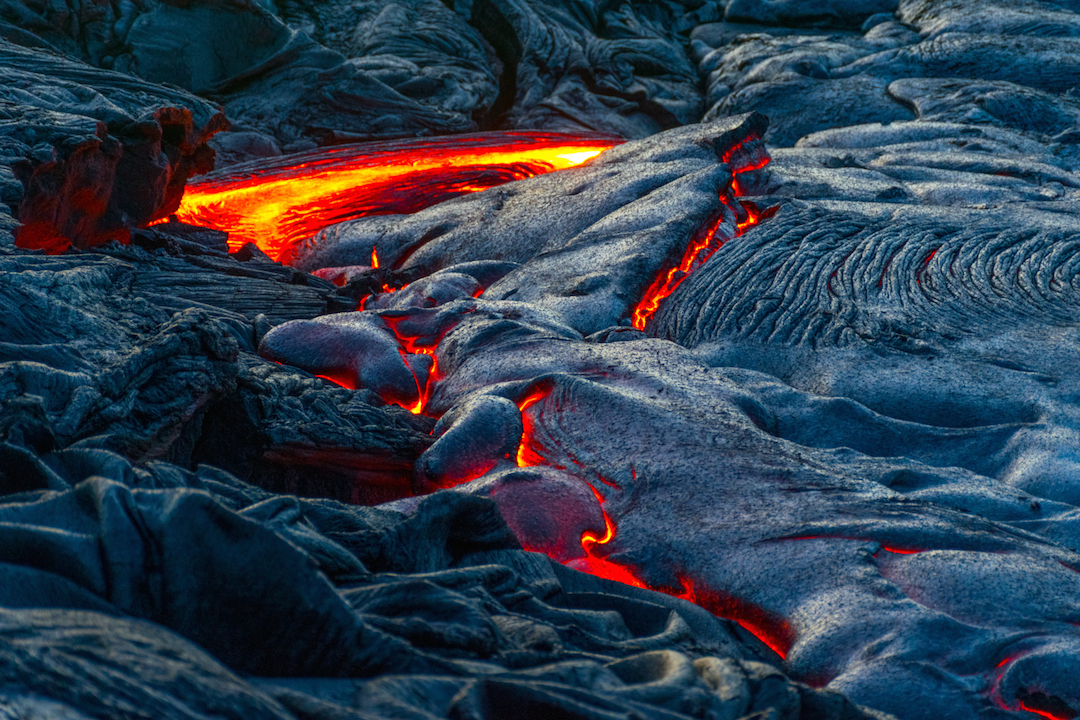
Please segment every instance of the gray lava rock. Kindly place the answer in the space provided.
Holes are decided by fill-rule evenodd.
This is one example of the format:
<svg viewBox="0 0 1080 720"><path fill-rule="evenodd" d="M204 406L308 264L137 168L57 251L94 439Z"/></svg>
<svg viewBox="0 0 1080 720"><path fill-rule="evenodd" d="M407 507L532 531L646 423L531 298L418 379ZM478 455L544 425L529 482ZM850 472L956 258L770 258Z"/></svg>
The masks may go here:
<svg viewBox="0 0 1080 720"><path fill-rule="evenodd" d="M868 718L853 700L908 720L1076 714L1080 478L1077 462L1078 246L1075 3L915 0L892 3L727 3L723 24L716 4L662 2L597 6L566 1L492 0L408 3L3 4L0 193L0 539L1 706L23 714L128 717L501 717L509 707L528 717ZM131 231L131 245L49 259L14 248L11 235L57 229L90 242L164 212L186 175L204 166L218 108L145 79L168 80L221 101L240 127L217 144L235 160L327 143L493 127L592 128L639 137L707 116L716 120L623 145L582 167L459 198L415 214L362 219L326 229L308 244L302 267L354 276L348 289L269 262L250 246L230 257L220 235L169 224ZM706 236L715 254L699 253L643 330L631 329L643 293ZM376 510L277 492L390 503ZM300 370L328 374L348 370L354 391ZM354 301L390 282L405 289L371 297L360 314ZM387 268L358 272L375 248ZM763 139L783 143L767 169Z"/></svg>
<svg viewBox="0 0 1080 720"><path fill-rule="evenodd" d="M417 462L415 476L418 491L428 492L461 484L486 473L498 464L516 454L522 438L522 419L517 407L505 398L482 395L442 416L432 432L438 439Z"/></svg>
<svg viewBox="0 0 1080 720"><path fill-rule="evenodd" d="M752 185L755 171L745 170L766 158L760 139L767 127L765 117L751 114L671 131L647 140L614 148L589 164L463 196L409 216L371 216L329 227L300 247L297 264L304 269L355 264L371 256L373 246L384 264L429 274L461 261L531 262L528 266L513 270L485 290L484 298L533 303L555 313L581 333L589 334L620 323L664 263L677 264L690 235L718 224L720 237L733 236L740 209L731 194L732 176L742 169L739 182ZM566 267L582 268L582 273L566 275Z"/></svg>
<svg viewBox="0 0 1080 720"><path fill-rule="evenodd" d="M670 28L690 30L694 18L717 19L718 9L699 0L622 4L599 8L573 0L558 3L522 0L450 4L427 0L266 4L262 3L81 2L66 10L13 0L0 9L0 18L32 32L9 32L16 41L49 45L97 67L119 70L153 82L174 84L222 103L241 137L215 142L229 161L328 144L383 138L464 132L508 127L603 131L636 138L700 119L702 109L696 74L682 41Z"/></svg>
<svg viewBox="0 0 1080 720"><path fill-rule="evenodd" d="M814 0L769 0L763 3L752 0L732 0L726 5L725 20L729 22L758 23L777 25L803 26L807 25L848 26L858 27L870 16L883 13L893 13L899 4L897 0L873 0L866 2L847 0L829 0L825 2Z"/></svg>
<svg viewBox="0 0 1080 720"><path fill-rule="evenodd" d="M971 689L973 675L1010 709L1077 706L1080 702L1066 673L1080 655L1071 630L1074 567L1080 567L1075 509L1080 500L1073 451L1077 425L1070 379L1076 356L1074 177L1069 160L1032 134L985 125L918 121L821 131L778 153L775 170L758 174L753 201L780 204L775 214L727 240L662 303L645 332L616 343L581 336L604 328L554 296L551 289L591 273L603 281L622 269L601 251L554 263L560 249L625 242L617 257L645 254L658 244L651 219L659 215L689 243L694 233L655 208L669 188L683 187L679 215L694 218L684 175L592 221L593 227L538 254L522 242L513 258L522 265L477 297L410 311L409 337L440 338L435 353L440 373L425 411L452 417L482 392L526 407L520 468L498 465L460 490L493 498L522 540L579 568L605 560L643 582L738 619L786 656L786 668L902 718L932 717L943 702L955 717L977 718L986 708ZM626 146L584 170L624 168L628 179L659 155L669 164L707 163L702 144L680 130ZM412 217L379 219L377 241L454 227L469 204L457 199ZM477 223L470 259L501 258L498 211L489 213L491 237ZM418 252L433 270L460 256L459 246L430 239ZM538 214L554 182L529 180L504 188L505 197L538 197ZM606 284L580 285L582 307L604 307ZM781 715L798 700L781 682L767 704ZM600 545L593 491L612 530ZM609 327L630 314L630 304L604 315ZM514 296L500 291L513 281L521 284Z"/></svg>

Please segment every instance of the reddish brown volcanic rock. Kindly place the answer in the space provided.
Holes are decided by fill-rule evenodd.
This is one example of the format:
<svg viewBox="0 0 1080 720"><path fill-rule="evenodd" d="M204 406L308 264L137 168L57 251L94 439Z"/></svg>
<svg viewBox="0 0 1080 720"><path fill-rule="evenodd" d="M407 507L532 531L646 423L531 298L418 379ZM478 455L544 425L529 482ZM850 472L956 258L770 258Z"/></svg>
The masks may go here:
<svg viewBox="0 0 1080 720"><path fill-rule="evenodd" d="M3 161L20 183L6 188L2 199L10 205L22 226L16 234L19 247L61 252L70 245L85 249L116 239L125 240L131 228L175 211L188 178L213 168L213 152L205 143L216 132L229 126L215 106L183 91L167 89L114 72L99 70L51 54L0 41L0 66L4 67L4 89L0 96L6 106L3 128Z"/></svg>

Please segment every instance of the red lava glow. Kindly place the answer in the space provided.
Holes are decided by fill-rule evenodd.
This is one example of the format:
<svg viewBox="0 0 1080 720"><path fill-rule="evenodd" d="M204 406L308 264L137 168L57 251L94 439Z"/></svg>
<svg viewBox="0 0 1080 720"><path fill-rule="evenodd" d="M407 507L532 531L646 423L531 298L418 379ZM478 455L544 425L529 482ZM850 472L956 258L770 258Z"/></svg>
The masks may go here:
<svg viewBox="0 0 1080 720"><path fill-rule="evenodd" d="M65 252L71 246L71 241L66 237L51 224L43 221L27 222L15 230L15 243L17 247L28 249L36 249L43 250L46 254L53 255Z"/></svg>
<svg viewBox="0 0 1080 720"><path fill-rule="evenodd" d="M1061 714L1057 714L1044 710L1035 708L1027 704L1024 700L1019 701L1020 708L1027 712L1029 712L1053 720L1071 720L1077 717L1076 713Z"/></svg>
<svg viewBox="0 0 1080 720"><path fill-rule="evenodd" d="M895 554L908 555L917 554L926 551L922 549L904 549L882 545L880 550Z"/></svg>
<svg viewBox="0 0 1080 720"><path fill-rule="evenodd" d="M418 344L419 338L404 333L399 330L400 323L407 317L384 317L382 319L384 323L394 334L401 346L402 359L413 373L417 388L418 400L413 406L404 406L414 414L422 414L432 393L435 382L439 379L438 364L433 347ZM423 383L408 362L406 355L426 355L432 358L431 368ZM377 263L377 257L373 249L372 257L373 263Z"/></svg>
<svg viewBox="0 0 1080 720"><path fill-rule="evenodd" d="M371 252L370 267L373 269L379 269L379 260L376 247L373 247ZM396 292L399 288L391 288L388 283L384 282L382 285L381 291L385 293ZM358 309L362 311L366 302L371 296L370 295L366 295L361 298L358 305Z"/></svg>
<svg viewBox="0 0 1080 720"><path fill-rule="evenodd" d="M859 542L877 542L866 538L850 537L839 535L806 535L804 536L789 536L778 539L795 541L802 540L830 539L839 540L849 540ZM929 551L927 548L902 548L888 545L878 542L879 547L878 551L874 553L875 558L878 552L883 551L895 554L908 555Z"/></svg>
<svg viewBox="0 0 1080 720"><path fill-rule="evenodd" d="M924 273L940 248L935 248L923 260L919 269L916 274L916 283L920 285L921 278Z"/></svg>
<svg viewBox="0 0 1080 720"><path fill-rule="evenodd" d="M764 168L770 161L770 157L767 156L747 166L743 167L736 171L738 173L748 172ZM732 191L737 196L747 195L740 183L738 174L733 176L732 185Z"/></svg>
<svg viewBox="0 0 1080 720"><path fill-rule="evenodd" d="M621 565L594 554L595 547L609 543L615 537L616 531L615 525L604 507L603 498L594 486L588 485L599 503L605 523L605 533L603 537L599 537L588 531L584 532L581 537L580 544L588 557L575 563L576 568L596 576L620 582L641 588L646 587L627 566Z"/></svg>
<svg viewBox="0 0 1080 720"><path fill-rule="evenodd" d="M316 376L330 381L343 387L353 390L357 389L356 386L355 377L350 373L337 373L333 374L317 374Z"/></svg>
<svg viewBox="0 0 1080 720"><path fill-rule="evenodd" d="M592 484L586 483L599 504L606 525L603 537L587 530L581 535L580 544L587 557L571 561L574 568L593 575L637 587L660 591L693 602L718 616L738 623L784 659L794 643L794 632L787 621L756 605L717 590L696 587L692 581L686 578L680 579L681 589L648 586L640 579L632 567L612 561L596 554L597 548L611 542L616 536L617 528L604 506L604 498ZM547 463L539 451L543 449L534 438L535 425L531 414L526 410L550 395L551 387L541 387L533 390L517 403L522 413L523 431L517 455L518 467L529 467Z"/></svg>
<svg viewBox="0 0 1080 720"><path fill-rule="evenodd" d="M795 641L795 634L789 623L784 619L754 604L714 589L696 587L692 581L686 578L682 578L683 591L669 593L694 603L708 610L716 616L736 622L767 645L782 658L786 658Z"/></svg>
<svg viewBox="0 0 1080 720"><path fill-rule="evenodd" d="M517 404L522 414L523 431L516 458L518 467L536 466L545 463L544 459L534 447L535 443L533 436L534 425L530 414L525 412L528 408L547 397L552 388L535 389Z"/></svg>
<svg viewBox="0 0 1080 720"><path fill-rule="evenodd" d="M1020 710L1053 720L1071 720L1077 718L1080 714L1059 698L1053 695L1048 696L1044 691L1037 689L1033 692L1029 688L1017 688L1015 698ZM1000 682L1006 671L1002 669L1025 656L1029 651L1019 651L1006 656L995 666L995 681L990 692L990 697L995 705L1004 710L1014 711L1017 709L1003 699L1001 692Z"/></svg>
<svg viewBox="0 0 1080 720"><path fill-rule="evenodd" d="M718 249L721 243L714 243L717 232L724 219L721 215L708 224L706 231L697 233L688 246L680 262L665 273L661 272L646 291L638 305L634 309L631 316L633 327L639 330L644 330L646 325L659 308L661 302L668 297L691 272L707 260Z"/></svg>
<svg viewBox="0 0 1080 720"><path fill-rule="evenodd" d="M615 525L604 507L604 499L593 485L586 483L599 504L605 523L605 531L602 537L585 530L580 539L580 544L587 557L573 561L573 567L584 572L607 579L642 588L647 587L628 567L611 561L595 554L596 547L607 544L615 537L616 531ZM533 390L517 403L522 413L523 431L516 459L518 467L529 467L543 464L547 462L540 452L543 448L539 446L533 435L535 426L531 414L526 410L547 397L551 393L552 387L542 387Z"/></svg>
<svg viewBox="0 0 1080 720"><path fill-rule="evenodd" d="M179 220L229 232L229 247L234 250L251 241L272 258L286 260L297 243L331 224L364 215L415 212L457 195L486 189L506 182L579 165L623 141L608 135L576 135L567 133L510 131L357 144L327 148L235 166L188 183L176 215Z"/></svg>
<svg viewBox="0 0 1080 720"><path fill-rule="evenodd" d="M573 567L578 570L602 578L645 589L648 587L638 579L628 567L613 562L606 559L590 555L584 559L574 562Z"/></svg>

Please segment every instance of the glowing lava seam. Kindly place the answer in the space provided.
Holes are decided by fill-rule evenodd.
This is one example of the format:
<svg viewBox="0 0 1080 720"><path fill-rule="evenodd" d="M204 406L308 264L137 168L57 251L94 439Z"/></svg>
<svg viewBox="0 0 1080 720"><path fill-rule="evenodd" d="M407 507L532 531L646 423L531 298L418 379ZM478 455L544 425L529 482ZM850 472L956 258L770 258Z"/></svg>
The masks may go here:
<svg viewBox="0 0 1080 720"><path fill-rule="evenodd" d="M631 567L597 555L596 548L611 542L616 536L617 528L604 506L606 501L594 485L585 482L597 500L605 525L603 537L587 530L581 534L580 543L586 557L568 563L574 568L596 576L634 586L659 591L693 602L720 617L736 622L784 659L795 642L795 632L786 620L757 605L712 588L698 588L689 578L680 577L680 588L652 587L643 582ZM527 467L545 464L547 460L539 453L545 449L534 437L535 423L529 409L546 399L553 389L549 386L534 389L517 403L522 413L523 430L517 455L517 466Z"/></svg>
<svg viewBox="0 0 1080 720"><path fill-rule="evenodd" d="M671 295L686 278L692 272L702 265L723 245L723 241L717 242L716 237L725 217L721 214L705 224L703 230L696 234L687 247L679 263L665 271L661 271L643 295L641 300L632 312L631 319L634 329L643 330L658 310L662 301ZM738 237L761 220L771 216L775 208L762 211L751 203L740 203L742 209L746 211L746 219L738 222L734 237ZM768 158L753 165L741 169L737 172L746 172L760 169L768 163ZM742 192L736 175L732 182L732 188L737 193ZM726 203L721 195L721 202Z"/></svg>
<svg viewBox="0 0 1080 720"><path fill-rule="evenodd" d="M298 242L335 223L365 215L415 212L457 195L487 189L503 183L582 164L623 140L605 135L577 135L548 132L501 132L339 146L234 166L189 183L175 215L181 221L227 231L232 251L251 241L274 259L286 259Z"/></svg>

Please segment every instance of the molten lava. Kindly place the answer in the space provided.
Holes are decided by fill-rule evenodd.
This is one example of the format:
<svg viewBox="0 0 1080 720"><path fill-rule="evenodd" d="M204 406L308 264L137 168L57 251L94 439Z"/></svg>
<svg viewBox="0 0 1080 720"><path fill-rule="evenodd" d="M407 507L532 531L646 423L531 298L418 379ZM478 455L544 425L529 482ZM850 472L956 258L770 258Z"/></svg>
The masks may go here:
<svg viewBox="0 0 1080 720"><path fill-rule="evenodd" d="M643 295L641 300L631 313L631 321L635 329L644 330L650 319L654 316L663 300L670 296L689 274L705 263L723 244L723 239L717 240L718 231L724 220L722 212L706 222L703 227L690 241L679 263L666 270L660 272ZM761 220L772 216L777 211L778 206L762 210L751 202L738 203L746 213L746 219L737 222L736 238ZM767 158L758 165L750 166L739 171L757 170L769 162ZM733 189L738 189L738 183L733 180Z"/></svg>
<svg viewBox="0 0 1080 720"><path fill-rule="evenodd" d="M1035 714L1053 720L1072 720L1078 716L1075 712L1066 707L1055 712L1051 710L1036 707L1024 700L1019 701L1020 708L1027 712ZM1040 694L1037 697L1041 700L1044 696ZM1058 701L1061 705L1065 704Z"/></svg>
<svg viewBox="0 0 1080 720"><path fill-rule="evenodd" d="M586 483L598 502L605 524L604 536L598 536L589 531L585 531L580 538L580 544L587 557L574 560L570 564L576 569L604 578L643 588L647 587L627 567L608 560L595 554L595 547L609 543L615 537L616 527L604 507L604 499L593 485ZM522 413L523 432L517 455L517 463L519 467L529 467L546 463L545 458L540 454L543 448L534 437L535 426L531 414L526 410L548 397L552 388L548 386L542 386L531 391L517 404Z"/></svg>
<svg viewBox="0 0 1080 720"><path fill-rule="evenodd" d="M593 575L620 582L642 588L646 587L627 566L621 565L593 554L595 546L607 544L615 537L616 531L615 525L604 507L604 499L591 483L589 487L599 503L605 524L605 533L603 537L598 537L592 533L587 531L583 533L580 542L587 557L574 563L575 568Z"/></svg>
<svg viewBox="0 0 1080 720"><path fill-rule="evenodd" d="M682 590L677 592L665 591L703 607L719 617L732 620L754 635L782 658L786 658L795 641L795 633L789 623L784 619L754 604L712 588L697 587L689 578L681 578Z"/></svg>
<svg viewBox="0 0 1080 720"><path fill-rule="evenodd" d="M401 346L400 352L402 359L411 372L416 383L418 400L414 405L405 407L413 414L422 414L424 408L429 400L435 383L439 378L437 360L432 346L420 344L417 336L410 335L400 329L400 325L409 316L382 316L383 322L395 336ZM409 361L409 355L415 356L419 355L431 357L431 367L422 377L418 376L415 364ZM377 267L377 257L373 249L372 257L373 267Z"/></svg>
<svg viewBox="0 0 1080 720"><path fill-rule="evenodd" d="M611 136L514 131L358 144L328 148L236 166L189 183L176 215L179 220L229 232L229 246L234 250L251 241L274 259L287 259L295 244L329 225L363 215L414 212L460 194L486 189L503 183L582 164L623 140Z"/></svg>
<svg viewBox="0 0 1080 720"><path fill-rule="evenodd" d="M516 458L518 467L528 467L542 464L546 461L538 452L536 442L533 436L534 426L531 415L525 411L548 396L551 391L550 386L534 390L518 403L522 416L523 431Z"/></svg>
<svg viewBox="0 0 1080 720"><path fill-rule="evenodd" d="M706 261L723 243L716 241L716 235L724 219L722 215L706 224L704 231L696 234L689 244L680 262L666 271L659 274L644 294L642 299L634 309L631 316L633 327L639 330L644 330L646 325L659 308L661 302L673 293L674 291L691 272Z"/></svg>
<svg viewBox="0 0 1080 720"><path fill-rule="evenodd" d="M604 498L594 485L586 483L598 502L605 524L603 537L586 530L581 536L580 543L586 557L568 562L576 570L637 587L659 591L693 602L722 618L729 619L739 624L782 657L786 657L795 641L794 631L786 620L758 606L713 588L698 587L689 578L680 578L681 588L650 587L640 579L632 567L612 561L595 553L597 548L611 542L616 536L616 526L604 506ZM534 437L535 425L531 413L526 411L546 398L551 392L550 386L532 390L518 404L522 414L523 432L517 456L517 464L521 467L535 466L547 462L541 454L544 448Z"/></svg>
<svg viewBox="0 0 1080 720"><path fill-rule="evenodd" d="M900 554L904 555L917 554L926 551L922 549L902 549L900 548L882 545L879 550L895 554Z"/></svg>

